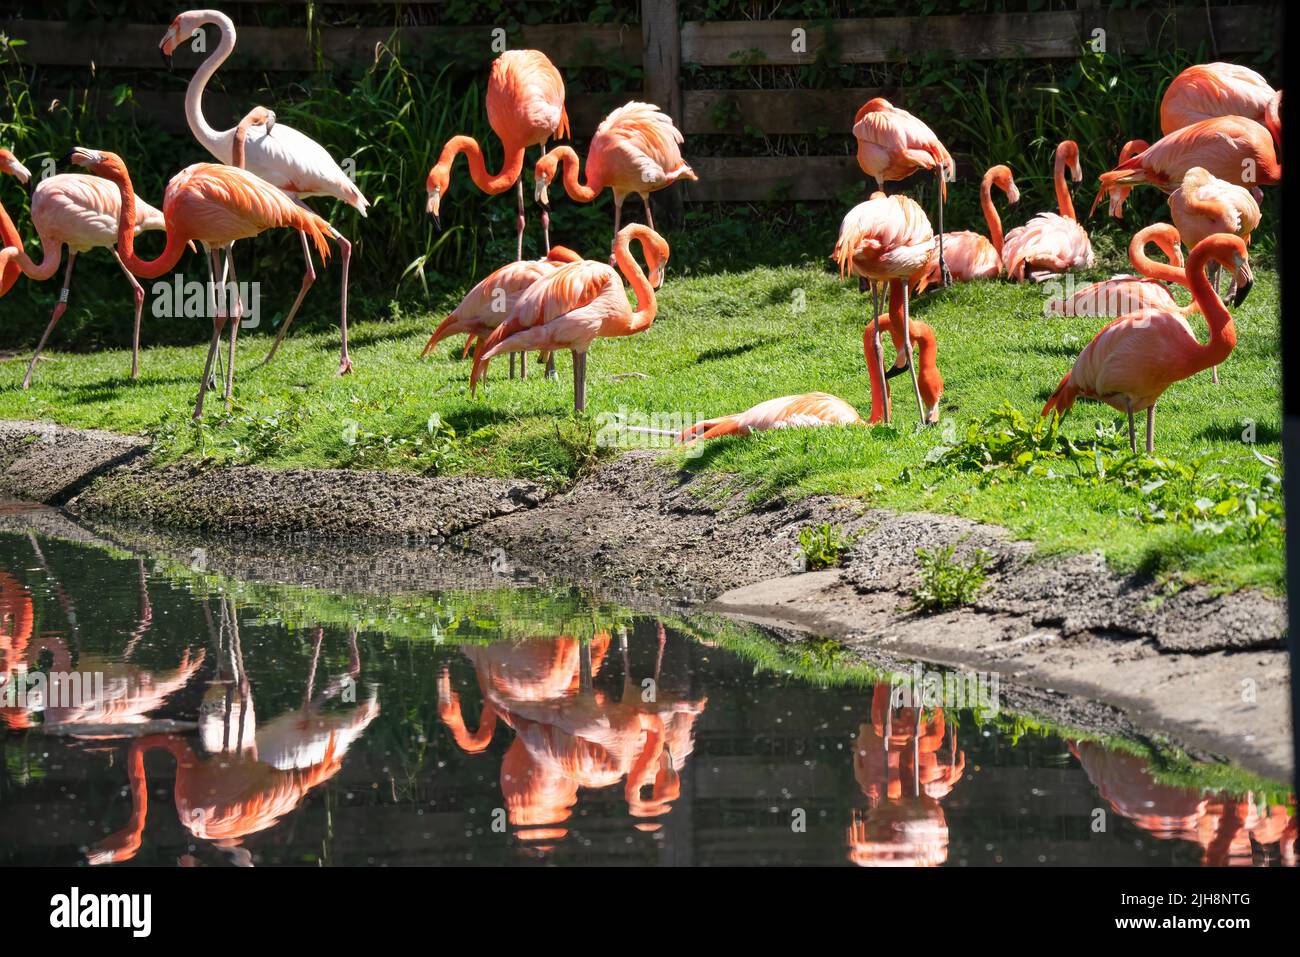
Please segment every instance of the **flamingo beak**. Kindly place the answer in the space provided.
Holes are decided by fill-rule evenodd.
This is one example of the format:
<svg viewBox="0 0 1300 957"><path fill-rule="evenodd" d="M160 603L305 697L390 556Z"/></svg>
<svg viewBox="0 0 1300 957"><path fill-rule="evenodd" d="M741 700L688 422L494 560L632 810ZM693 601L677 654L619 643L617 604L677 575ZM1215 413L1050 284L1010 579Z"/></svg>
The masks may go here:
<svg viewBox="0 0 1300 957"><path fill-rule="evenodd" d="M169 73L173 71L173 56L164 47L160 46L160 53L163 61Z"/></svg>
<svg viewBox="0 0 1300 957"><path fill-rule="evenodd" d="M269 136L271 133L276 121L276 115L273 111L267 110L267 118L265 124L266 135Z"/></svg>
<svg viewBox="0 0 1300 957"><path fill-rule="evenodd" d="M433 220L436 228L441 232L440 211L440 190L436 188L428 192L426 210L428 214Z"/></svg>
<svg viewBox="0 0 1300 957"><path fill-rule="evenodd" d="M1244 258L1238 257L1236 261L1236 267L1234 275L1237 287L1233 302L1233 307L1240 307L1246 299L1253 286L1254 278L1248 262Z"/></svg>
<svg viewBox="0 0 1300 957"><path fill-rule="evenodd" d="M31 173L23 164L14 158L9 165L10 172L23 184L28 184L31 179Z"/></svg>
<svg viewBox="0 0 1300 957"><path fill-rule="evenodd" d="M1009 188L1007 195L1009 203L1014 204L1018 203L1020 199L1020 192L1017 186L1013 182Z"/></svg>
<svg viewBox="0 0 1300 957"><path fill-rule="evenodd" d="M544 210L549 211L548 178L544 175L537 177L535 185L535 202Z"/></svg>

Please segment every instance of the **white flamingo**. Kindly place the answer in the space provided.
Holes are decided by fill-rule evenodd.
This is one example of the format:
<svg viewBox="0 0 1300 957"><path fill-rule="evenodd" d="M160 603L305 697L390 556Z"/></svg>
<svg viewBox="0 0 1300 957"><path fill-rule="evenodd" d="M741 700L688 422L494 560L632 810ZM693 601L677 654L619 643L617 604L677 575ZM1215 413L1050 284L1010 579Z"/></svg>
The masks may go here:
<svg viewBox="0 0 1300 957"><path fill-rule="evenodd" d="M339 199L366 215L369 202L327 151L317 142L290 127L277 123L272 137L265 127L254 127L247 135L245 166L251 172L284 191L302 206L302 197L327 196ZM185 116L193 136L219 161L230 164L236 128L220 131L210 125L203 114L201 102L207 83L233 51L237 40L235 26L229 17L217 10L193 10L177 15L159 45L169 68L174 50L208 23L218 27L221 37L218 46L201 64L188 85L185 100ZM306 268L300 291L265 360L271 361L315 277L306 235L301 237ZM346 340L348 276L352 244L331 226L332 234L339 245L342 264L342 302L341 331ZM340 361L339 375L351 371L351 362L346 356Z"/></svg>

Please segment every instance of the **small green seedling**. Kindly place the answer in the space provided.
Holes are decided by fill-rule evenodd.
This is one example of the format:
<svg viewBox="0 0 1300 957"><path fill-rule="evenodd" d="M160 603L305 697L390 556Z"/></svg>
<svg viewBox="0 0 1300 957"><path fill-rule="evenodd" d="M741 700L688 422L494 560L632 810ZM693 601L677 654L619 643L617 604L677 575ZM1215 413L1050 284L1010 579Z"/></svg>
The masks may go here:
<svg viewBox="0 0 1300 957"><path fill-rule="evenodd" d="M987 576L985 570L990 557L983 549L976 550L968 564L954 558L955 543L932 551L918 548L916 554L920 565L921 583L912 593L913 609L926 612L935 612L956 608L970 603L982 588Z"/></svg>
<svg viewBox="0 0 1300 957"><path fill-rule="evenodd" d="M847 533L840 527L823 522L816 525L803 528L799 534L800 549L806 570L818 570L838 565L847 551L861 534L857 532Z"/></svg>

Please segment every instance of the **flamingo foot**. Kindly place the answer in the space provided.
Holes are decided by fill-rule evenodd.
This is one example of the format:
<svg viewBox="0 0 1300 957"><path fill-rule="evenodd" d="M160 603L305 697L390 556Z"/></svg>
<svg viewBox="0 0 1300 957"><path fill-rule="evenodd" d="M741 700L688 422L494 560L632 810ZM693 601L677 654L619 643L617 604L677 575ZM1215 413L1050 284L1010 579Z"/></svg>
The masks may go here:
<svg viewBox="0 0 1300 957"><path fill-rule="evenodd" d="M341 361L336 374L341 377L350 373L353 369L353 364L350 357L344 356Z"/></svg>

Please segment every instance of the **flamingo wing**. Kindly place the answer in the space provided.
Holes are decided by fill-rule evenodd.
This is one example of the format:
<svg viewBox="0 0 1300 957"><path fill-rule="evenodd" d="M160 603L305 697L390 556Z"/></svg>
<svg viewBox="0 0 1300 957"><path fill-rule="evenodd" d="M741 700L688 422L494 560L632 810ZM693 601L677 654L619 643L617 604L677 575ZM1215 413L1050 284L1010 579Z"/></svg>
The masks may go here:
<svg viewBox="0 0 1300 957"><path fill-rule="evenodd" d="M1246 67L1230 63L1217 62L1190 66L1173 80L1161 100L1160 115L1162 134L1166 135L1208 118L1235 115L1262 122L1269 102L1276 92L1259 73Z"/></svg>
<svg viewBox="0 0 1300 957"><path fill-rule="evenodd" d="M339 199L366 215L369 202L340 166L322 145L299 131L283 124L276 124L269 134L265 126L253 126L248 132L245 148L245 168L266 181L288 192L303 196L328 196Z"/></svg>

